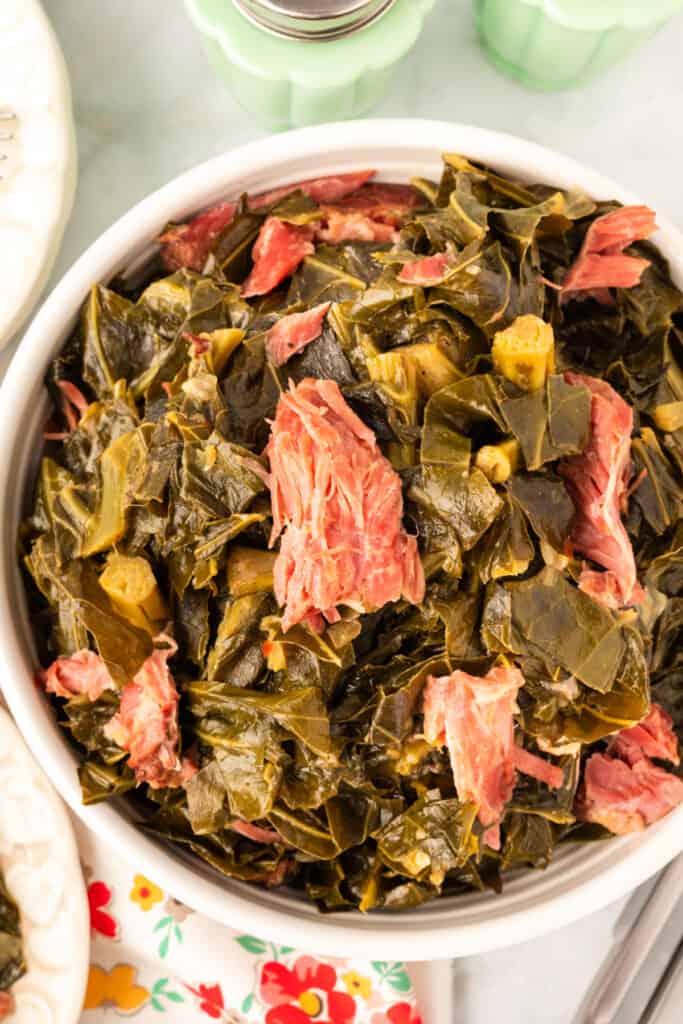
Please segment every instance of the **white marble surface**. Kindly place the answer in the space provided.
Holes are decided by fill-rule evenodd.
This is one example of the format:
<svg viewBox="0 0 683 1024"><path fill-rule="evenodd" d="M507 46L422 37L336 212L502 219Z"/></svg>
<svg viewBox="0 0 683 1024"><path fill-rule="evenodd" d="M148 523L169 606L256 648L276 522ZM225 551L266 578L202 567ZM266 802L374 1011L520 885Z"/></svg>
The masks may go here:
<svg viewBox="0 0 683 1024"><path fill-rule="evenodd" d="M62 43L71 75L79 139L80 177L76 205L53 279L57 278L93 239L135 201L195 163L260 135L259 129L214 78L203 57L201 43L186 21L180 0L44 0ZM464 121L510 131L571 154L643 195L654 207L682 227L683 95L683 15L677 17L629 61L583 90L557 94L533 94L500 76L483 58L474 39L468 0L439 0L419 45L406 64L391 94L377 110L379 116L420 116ZM546 938L492 954L459 961L455 969L457 1021L473 1024L502 1020L514 1024L569 1024L575 1020L581 997L610 946L620 905ZM640 1000L635 998L619 1017L619 1024L635 1024ZM683 910L679 907L669 931L674 935L683 932ZM650 971L655 976L658 966L653 958Z"/></svg>

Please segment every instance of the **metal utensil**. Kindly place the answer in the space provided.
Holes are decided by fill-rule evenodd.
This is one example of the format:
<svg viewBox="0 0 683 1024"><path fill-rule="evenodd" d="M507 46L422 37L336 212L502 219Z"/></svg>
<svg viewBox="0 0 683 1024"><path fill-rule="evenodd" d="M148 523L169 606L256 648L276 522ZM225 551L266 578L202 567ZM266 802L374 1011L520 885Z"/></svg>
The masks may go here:
<svg viewBox="0 0 683 1024"><path fill-rule="evenodd" d="M456 1019L454 981L454 961L411 962L406 965L414 988L422 1019L429 1024L452 1024Z"/></svg>
<svg viewBox="0 0 683 1024"><path fill-rule="evenodd" d="M613 957L599 981L582 1014L582 1020L587 1024L614 1024L619 1019L618 1014L625 997L683 893L683 855L679 855L662 873L648 900L625 935L617 935Z"/></svg>
<svg viewBox="0 0 683 1024"><path fill-rule="evenodd" d="M641 1024L679 1024L683 1002L683 939L675 952L641 1019Z"/></svg>

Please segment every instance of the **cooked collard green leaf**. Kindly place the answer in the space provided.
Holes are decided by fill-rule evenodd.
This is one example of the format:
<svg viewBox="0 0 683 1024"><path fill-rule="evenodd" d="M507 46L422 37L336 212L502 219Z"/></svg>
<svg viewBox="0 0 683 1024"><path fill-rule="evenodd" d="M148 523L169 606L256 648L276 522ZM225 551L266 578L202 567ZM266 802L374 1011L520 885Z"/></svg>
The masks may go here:
<svg viewBox="0 0 683 1024"><path fill-rule="evenodd" d="M268 886L290 886L325 912L406 910L443 895L502 888L508 869L545 867L565 840L604 837L611 814L591 810L587 764L615 761L614 735L652 716L670 758L683 724L683 298L650 234L654 213L543 184L527 184L449 152L438 183L417 177L410 186L367 181L369 172L341 174L219 204L164 232L159 257L137 272L92 287L75 329L45 375L53 411L19 543L43 684L77 756L84 802L124 797L144 828L233 879ZM11 979L23 968L16 931L0 974ZM628 288L594 278L606 264L627 270ZM252 295L257 276L277 283L267 294ZM290 616L290 590L302 595L301 617ZM683 776L683 768L658 757L657 769ZM317 334L296 333L313 310ZM388 488L357 487L380 472ZM664 776L675 804L680 777ZM618 589L625 566L631 574L627 595ZM343 577L335 604L329 580Z"/></svg>

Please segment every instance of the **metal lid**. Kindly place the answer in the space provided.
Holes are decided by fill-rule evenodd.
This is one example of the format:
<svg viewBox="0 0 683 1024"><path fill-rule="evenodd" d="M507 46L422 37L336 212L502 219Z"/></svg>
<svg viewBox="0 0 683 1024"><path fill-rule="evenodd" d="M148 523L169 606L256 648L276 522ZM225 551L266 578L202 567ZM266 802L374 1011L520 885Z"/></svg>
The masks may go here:
<svg viewBox="0 0 683 1024"><path fill-rule="evenodd" d="M270 33L283 37L301 40L320 41L336 39L362 29L378 19L392 7L397 0L233 0L236 7L245 17Z"/></svg>

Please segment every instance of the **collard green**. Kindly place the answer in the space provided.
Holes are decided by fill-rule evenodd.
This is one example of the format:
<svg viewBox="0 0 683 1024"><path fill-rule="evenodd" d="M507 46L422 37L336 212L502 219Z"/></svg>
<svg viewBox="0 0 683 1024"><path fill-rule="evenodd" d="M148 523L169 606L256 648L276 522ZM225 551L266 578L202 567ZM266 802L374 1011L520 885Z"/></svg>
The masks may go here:
<svg viewBox="0 0 683 1024"><path fill-rule="evenodd" d="M5 992L26 973L26 965L23 951L19 911L15 903L7 890L4 878L0 877L0 991Z"/></svg>
<svg viewBox="0 0 683 1024"><path fill-rule="evenodd" d="M141 286L96 283L85 301L79 325L50 367L47 384L56 406L35 484L31 514L21 526L21 553L45 683L57 715L78 752L84 801L124 795L137 808L142 828L183 846L220 873L260 885L290 885L327 911L408 909L441 895L501 886L506 869L547 866L557 845L574 834L586 765L593 754L607 754L614 734L642 722L654 700L671 715L683 738L683 296L672 282L664 257L640 234L623 258L642 262L634 285L564 293L562 284L603 217L621 208L546 185L520 183L449 153L439 183L415 178L414 188L380 184L326 200L326 179L265 197L242 197L209 235L212 210L162 236L161 254ZM404 530L416 537L426 584L423 601L322 609L321 627L307 619L284 631L277 599L278 542L269 547L274 519L268 454L265 451L282 394L306 380L334 381L348 407L372 433L402 484ZM522 673L514 714L516 752L542 776L517 771L499 827L498 848L478 818L478 805L460 792L444 740L426 741L425 686L459 671L483 678L495 666L513 666ZM589 563L577 537L577 504L566 485L566 460L583 458L596 441L596 391L567 371L610 384L635 413L628 463L610 486L621 489L618 511L639 579L631 607L609 606L584 584L607 566ZM147 684L170 640L172 688L155 705L177 764L161 781L143 781L125 736L126 708ZM269 224L300 246L300 258L267 294L245 298L241 286L257 264L283 255L268 252ZM276 366L269 356L269 332L301 314L325 308L317 335ZM67 658L99 657L106 673L95 691L68 690ZM22 970L17 937L0 982ZM5 925L17 924L10 903L3 904ZM174 237L172 261L162 239Z"/></svg>

